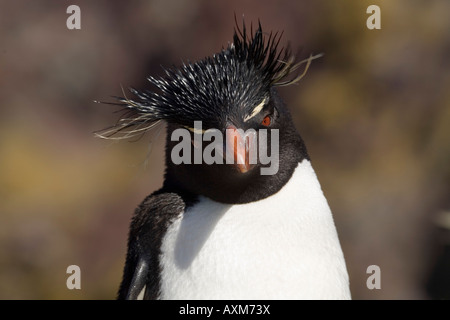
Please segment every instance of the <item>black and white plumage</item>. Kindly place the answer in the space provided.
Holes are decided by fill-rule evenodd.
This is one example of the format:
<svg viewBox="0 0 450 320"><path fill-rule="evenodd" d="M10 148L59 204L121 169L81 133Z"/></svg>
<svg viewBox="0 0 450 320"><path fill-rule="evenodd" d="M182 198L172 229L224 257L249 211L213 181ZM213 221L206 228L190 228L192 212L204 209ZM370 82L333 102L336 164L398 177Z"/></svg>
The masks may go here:
<svg viewBox="0 0 450 320"><path fill-rule="evenodd" d="M244 24L242 31L237 27L232 44L217 54L195 63L186 63L177 70L167 70L164 78L148 78L156 88L155 92L132 90L137 99L119 98L120 104L128 111L117 125L105 131L103 136L123 132L127 136L145 131L159 121L166 121L168 130L166 145L166 169L163 187L146 198L137 209L131 223L125 269L119 292L119 299L319 299L350 299L347 270L332 215L310 163L306 148L294 125L288 110L277 93L276 86L297 82L302 75L286 80L301 64L306 63L305 71L315 56L295 64L288 50L278 50L280 36L271 34L265 37L260 24L256 31L248 33ZM171 161L170 152L176 143L169 138L176 128L193 128L194 121L202 121L204 129L216 128L224 132L228 128L279 129L279 160L277 173L273 175L260 175L262 163L238 165L230 164L175 164Z"/></svg>

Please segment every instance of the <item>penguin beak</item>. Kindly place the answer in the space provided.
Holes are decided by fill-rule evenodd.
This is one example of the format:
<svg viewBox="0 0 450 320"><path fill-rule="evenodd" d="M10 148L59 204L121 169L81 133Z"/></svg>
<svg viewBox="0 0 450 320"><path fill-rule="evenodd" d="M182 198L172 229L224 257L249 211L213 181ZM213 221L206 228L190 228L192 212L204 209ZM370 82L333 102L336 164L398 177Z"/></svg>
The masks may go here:
<svg viewBox="0 0 450 320"><path fill-rule="evenodd" d="M231 163L230 159L234 160L231 162L234 163L239 172L244 173L248 172L253 166L253 164L250 164L250 158L249 151L251 143L255 142L255 135L251 132L242 134L242 130L239 131L234 125L231 124L226 127L226 132L225 151L224 156L227 163Z"/></svg>

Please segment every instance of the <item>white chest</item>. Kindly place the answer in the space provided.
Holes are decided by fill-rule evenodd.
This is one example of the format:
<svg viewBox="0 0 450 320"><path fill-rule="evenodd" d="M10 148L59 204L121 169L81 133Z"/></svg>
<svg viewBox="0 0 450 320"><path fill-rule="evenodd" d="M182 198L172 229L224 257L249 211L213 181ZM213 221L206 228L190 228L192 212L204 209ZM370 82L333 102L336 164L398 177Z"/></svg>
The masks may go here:
<svg viewBox="0 0 450 320"><path fill-rule="evenodd" d="M160 260L161 270L161 299L350 299L348 277L344 259L332 217L331 212L309 161L305 160L298 166L289 182L276 194L264 200L242 205L226 205L204 198L193 208L178 217L169 228L163 240Z"/></svg>

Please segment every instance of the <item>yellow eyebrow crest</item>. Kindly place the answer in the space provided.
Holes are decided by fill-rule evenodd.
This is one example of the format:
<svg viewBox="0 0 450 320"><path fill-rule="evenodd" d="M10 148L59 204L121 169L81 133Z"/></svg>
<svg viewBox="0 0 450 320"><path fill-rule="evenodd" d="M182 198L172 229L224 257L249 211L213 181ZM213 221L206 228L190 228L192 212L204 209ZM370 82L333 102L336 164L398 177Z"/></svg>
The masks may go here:
<svg viewBox="0 0 450 320"><path fill-rule="evenodd" d="M203 129L199 129L186 126L185 127L185 128L192 132L196 134L202 134L207 130Z"/></svg>
<svg viewBox="0 0 450 320"><path fill-rule="evenodd" d="M252 111L251 114L247 115L244 119L244 122L246 122L250 119L257 115L263 108L267 100L267 98L264 98L261 103L256 106Z"/></svg>

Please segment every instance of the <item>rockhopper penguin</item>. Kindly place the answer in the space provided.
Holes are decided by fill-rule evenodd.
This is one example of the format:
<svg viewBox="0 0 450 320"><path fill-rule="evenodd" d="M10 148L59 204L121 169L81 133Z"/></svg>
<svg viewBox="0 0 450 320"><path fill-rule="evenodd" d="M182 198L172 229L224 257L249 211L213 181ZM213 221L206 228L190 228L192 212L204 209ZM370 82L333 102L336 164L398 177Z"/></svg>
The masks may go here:
<svg viewBox="0 0 450 320"><path fill-rule="evenodd" d="M277 92L276 87L296 82L304 75L289 77L301 64L306 64L305 71L315 56L296 64L288 49L279 48L280 34L264 34L260 24L255 32L246 30L245 23L242 28L236 27L232 43L218 53L195 63L185 63L178 69L167 69L165 77L148 79L156 91L140 91L131 89L136 99L117 98L127 112L107 134L126 132L130 134L143 132L161 121L167 122L166 169L163 187L147 197L137 209L131 222L125 268L118 295L120 299L350 299L349 282L345 262L331 212L311 164L304 142L295 128L289 112ZM203 135L209 128L223 133L223 146L210 153L224 160L230 154L235 163L194 163L195 148L204 151L208 144L199 145L195 143L195 135ZM263 174L261 170L269 165L257 157L256 162L249 162L249 139L262 140L261 129L266 129L267 154L276 153L273 173ZM172 151L181 141L171 136L178 129L188 130L192 141L191 161L175 164ZM195 128L194 121L201 121L201 130Z"/></svg>

